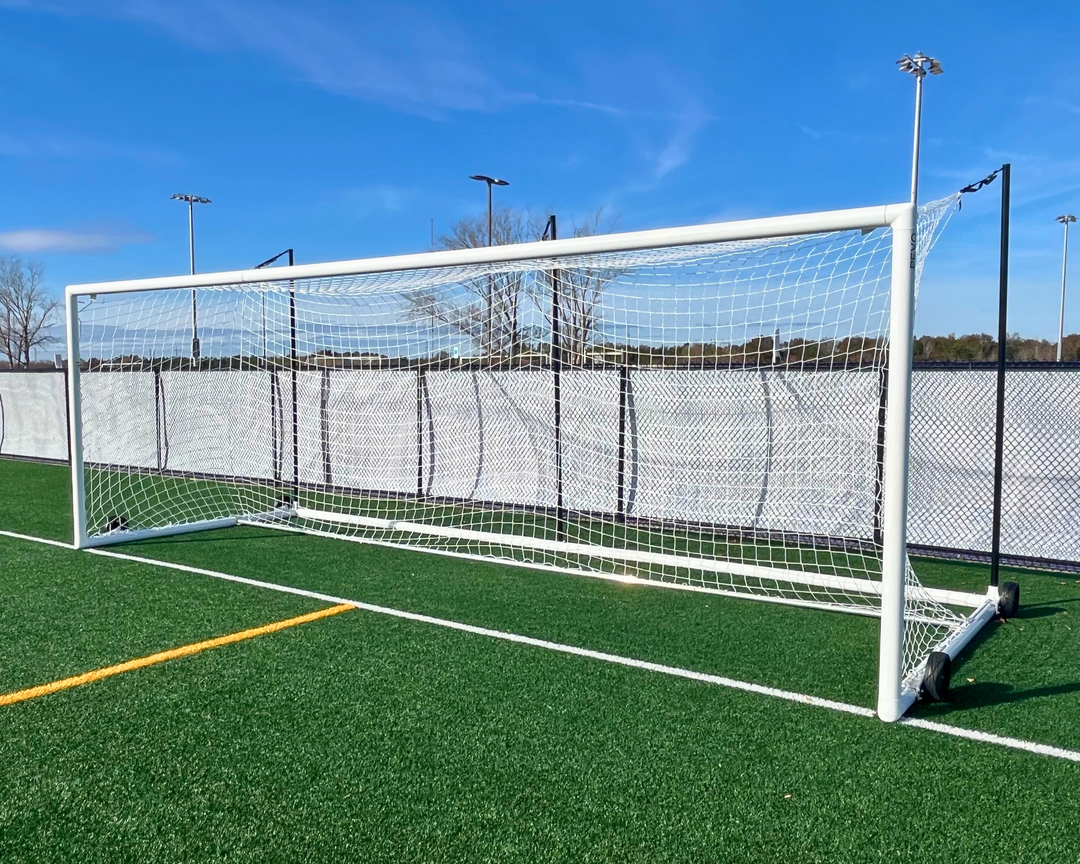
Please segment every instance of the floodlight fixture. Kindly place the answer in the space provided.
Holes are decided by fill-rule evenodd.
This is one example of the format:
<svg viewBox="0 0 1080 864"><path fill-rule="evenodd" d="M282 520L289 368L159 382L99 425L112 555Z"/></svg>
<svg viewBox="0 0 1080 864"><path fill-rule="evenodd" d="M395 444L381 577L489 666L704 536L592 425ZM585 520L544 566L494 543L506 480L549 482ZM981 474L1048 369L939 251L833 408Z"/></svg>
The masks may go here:
<svg viewBox="0 0 1080 864"><path fill-rule="evenodd" d="M492 186L509 186L509 181L478 174L469 176L469 179L487 183L488 227L488 246L492 246Z"/></svg>
<svg viewBox="0 0 1080 864"><path fill-rule="evenodd" d="M921 79L927 74L940 75L943 71L940 61L921 52L917 52L913 57L905 53L897 62L900 71L914 74Z"/></svg>
<svg viewBox="0 0 1080 864"><path fill-rule="evenodd" d="M488 183L489 185L502 186L508 186L509 182L498 178L494 178L483 175L470 175L469 179L475 180Z"/></svg>
<svg viewBox="0 0 1080 864"><path fill-rule="evenodd" d="M196 203L203 204L208 204L213 202L210 199L199 196L178 193L171 196L170 200L177 200L184 201L190 204Z"/></svg>

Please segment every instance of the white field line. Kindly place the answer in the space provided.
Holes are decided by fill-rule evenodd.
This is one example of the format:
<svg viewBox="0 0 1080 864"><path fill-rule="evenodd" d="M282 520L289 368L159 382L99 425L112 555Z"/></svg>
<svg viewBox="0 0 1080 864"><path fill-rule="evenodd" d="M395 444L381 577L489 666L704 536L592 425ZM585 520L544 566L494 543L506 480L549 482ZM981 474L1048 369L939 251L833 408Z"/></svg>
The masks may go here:
<svg viewBox="0 0 1080 864"><path fill-rule="evenodd" d="M219 579L249 586L322 601L335 605L346 604L365 611L557 652L700 682L868 718L875 718L875 712L869 708L724 677L602 652L372 604L312 591L281 585L196 567L140 557L98 548L84 550L90 554ZM1080 752L996 734L967 729L918 718L901 718L898 724L969 740L1080 763ZM71 544L0 530L1 536L71 549Z"/></svg>
<svg viewBox="0 0 1080 864"><path fill-rule="evenodd" d="M74 551L72 543L64 542L6 531L0 529L0 536L43 544L68 549Z"/></svg>

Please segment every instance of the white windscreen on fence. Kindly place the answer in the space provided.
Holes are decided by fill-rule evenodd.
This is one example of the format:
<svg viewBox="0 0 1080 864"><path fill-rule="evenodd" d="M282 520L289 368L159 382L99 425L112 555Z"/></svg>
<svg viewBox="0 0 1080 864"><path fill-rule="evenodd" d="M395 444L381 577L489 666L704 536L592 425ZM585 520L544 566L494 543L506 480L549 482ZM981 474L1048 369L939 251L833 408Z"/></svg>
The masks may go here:
<svg viewBox="0 0 1080 864"><path fill-rule="evenodd" d="M994 374L992 368L916 369L913 376L909 542L919 545L977 552L990 550L993 482ZM1003 552L1009 555L1080 563L1080 396L1080 370L1013 369L1008 372L1003 507ZM327 406L331 474L344 486L409 490L415 487L415 378L407 372L340 370L331 375ZM215 398L203 400L204 388L183 384L183 375L258 375L250 372L165 372L157 408L162 413L160 440L162 467L263 479L291 475L289 388L279 381L276 422L261 411L247 412L248 444L188 435L192 416L245 409L228 395L244 389L224 378ZM619 372L610 370L577 370L563 374L565 495L575 508L611 512L617 508L617 441L596 431L619 426ZM146 371L86 377L84 412L95 412L86 426L88 459L101 463L157 468L159 435L135 434L135 419L155 416L154 376ZM49 460L67 459L64 374L4 372L0 373L0 455ZM428 410L441 432L426 445L456 450L454 457L482 467L476 443L481 422L492 427L491 434L529 436L528 399L516 402L492 382L489 387L455 371L442 384L433 382ZM648 436L649 389L676 385L641 384L630 408L627 504L655 514L662 508L662 447ZM753 465L766 506L733 508L729 501L698 502L726 524L809 531L804 510L795 522L778 498L769 499L763 460L768 444L761 437L726 455L714 445L705 449L737 478L736 464ZM785 471L782 438L796 427L782 420L785 400L796 407L808 391L790 371L778 382L753 371L740 387L757 391L756 401L742 400L743 409L777 414L772 472ZM301 372L298 390L301 402L315 408L298 414L301 439L318 437L323 373ZM431 494L453 496L473 491L438 475L432 451L424 481ZM712 429L720 426L731 404L720 387L699 407ZM301 482L322 482L328 467L321 452L300 453ZM534 483L530 490L503 490L508 499L552 501L553 484ZM537 447L531 477L553 476L553 456ZM368 400L361 413L375 424L364 434L346 420L360 400ZM869 476L860 462L873 454L848 452L856 476ZM852 376L844 380L852 387L877 387L876 382ZM474 479L478 492L485 482L483 469ZM496 431L494 417L501 414L502 433Z"/></svg>
<svg viewBox="0 0 1080 864"><path fill-rule="evenodd" d="M0 455L47 460L68 460L65 377L62 373L36 372L0 372Z"/></svg>

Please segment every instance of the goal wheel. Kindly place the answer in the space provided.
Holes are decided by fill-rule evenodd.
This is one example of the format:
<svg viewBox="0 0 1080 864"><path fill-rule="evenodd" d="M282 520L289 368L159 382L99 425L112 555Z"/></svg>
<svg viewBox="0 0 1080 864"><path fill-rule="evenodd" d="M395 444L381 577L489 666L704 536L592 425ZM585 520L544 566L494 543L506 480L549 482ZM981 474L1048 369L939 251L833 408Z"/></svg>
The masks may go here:
<svg viewBox="0 0 1080 864"><path fill-rule="evenodd" d="M951 676L951 659L947 653L941 652L932 652L927 660L923 682L923 695L927 700L935 702L942 702L948 699Z"/></svg>
<svg viewBox="0 0 1080 864"><path fill-rule="evenodd" d="M1020 587L1018 583L1014 581L1009 581L1002 584L999 593L998 611L1000 616L1007 619L1015 617L1018 613L1020 600Z"/></svg>

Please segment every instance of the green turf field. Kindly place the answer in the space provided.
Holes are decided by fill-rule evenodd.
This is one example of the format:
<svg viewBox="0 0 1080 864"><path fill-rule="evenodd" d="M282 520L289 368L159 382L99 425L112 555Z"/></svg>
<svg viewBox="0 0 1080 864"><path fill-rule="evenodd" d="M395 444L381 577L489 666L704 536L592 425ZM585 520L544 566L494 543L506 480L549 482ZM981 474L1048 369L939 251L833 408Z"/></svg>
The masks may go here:
<svg viewBox="0 0 1080 864"><path fill-rule="evenodd" d="M344 613L0 708L0 862L33 861L943 861L1080 862L1080 763L667 675L361 610ZM863 706L874 703L877 630L872 619L635 586L246 527L124 546L121 553L230 574ZM146 655L326 608L324 602L192 573L0 536L0 696ZM915 709L913 717L1080 752L1080 581L1070 575L1014 571L1024 593L1021 617L988 627L955 673L952 704ZM0 530L63 541L71 539L68 469L0 459ZM926 584L982 590L986 567L919 560L915 566Z"/></svg>

